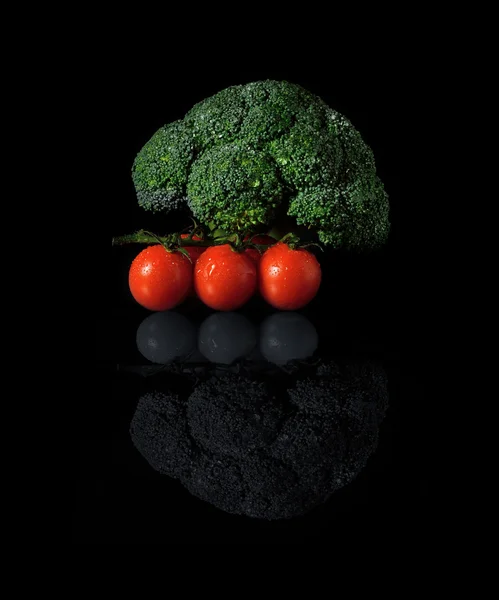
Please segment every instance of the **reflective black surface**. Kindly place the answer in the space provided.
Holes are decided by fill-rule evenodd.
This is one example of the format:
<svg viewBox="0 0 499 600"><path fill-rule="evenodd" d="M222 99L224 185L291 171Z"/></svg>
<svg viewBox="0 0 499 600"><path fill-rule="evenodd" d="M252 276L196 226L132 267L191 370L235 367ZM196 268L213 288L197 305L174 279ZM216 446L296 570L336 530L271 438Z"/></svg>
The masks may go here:
<svg viewBox="0 0 499 600"><path fill-rule="evenodd" d="M96 322L97 377L100 385L91 403L84 407L79 429L80 465L76 483L75 536L82 543L294 543L317 537L325 539L341 529L396 527L402 521L414 525L424 519L427 483L416 445L418 420L404 424L405 403L415 399L404 396L398 347L401 324L397 306L396 286L388 280L393 268L389 255L360 259L331 257L323 264L325 283L318 297L305 309L295 312L277 312L257 298L235 314L215 312L193 299L171 312L154 314L136 305L123 284L129 258L126 249L112 250L116 277L112 310Z"/></svg>

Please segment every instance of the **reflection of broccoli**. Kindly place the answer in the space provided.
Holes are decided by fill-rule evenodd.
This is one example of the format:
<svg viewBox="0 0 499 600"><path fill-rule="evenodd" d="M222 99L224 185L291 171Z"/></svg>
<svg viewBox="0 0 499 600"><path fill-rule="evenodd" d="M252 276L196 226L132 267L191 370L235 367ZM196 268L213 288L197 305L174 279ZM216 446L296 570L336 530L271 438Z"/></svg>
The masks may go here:
<svg viewBox="0 0 499 600"><path fill-rule="evenodd" d="M131 437L136 447L147 459L152 466L161 473L177 478L189 477L195 457L192 442L187 429L184 404L176 394L154 392L144 395L139 401L130 428Z"/></svg>
<svg viewBox="0 0 499 600"><path fill-rule="evenodd" d="M187 413L191 433L197 442L204 448L217 453L243 458L247 452L264 447L272 441L282 415L282 407L269 397L265 384L245 379L243 387L237 379L237 375L229 373L221 378L212 378L196 388L189 398Z"/></svg>
<svg viewBox="0 0 499 600"><path fill-rule="evenodd" d="M142 396L131 424L131 435L135 445L155 469L179 479L193 494L228 512L269 519L287 518L304 513L324 501L334 492L350 482L363 467L377 444L378 428L387 407L387 383L383 370L374 364L366 363L360 366L330 364L319 367L317 375L298 382L281 397L277 397L268 384L228 373L199 383L185 404L171 394L157 393Z"/></svg>
<svg viewBox="0 0 499 600"><path fill-rule="evenodd" d="M389 204L383 185L377 176L372 152L349 121L324 103L321 99L297 85L282 81L260 81L230 87L195 105L182 120L169 124L157 131L136 157L132 171L139 204L149 210L167 212L187 205L199 222L233 230L261 224L270 225L280 207L299 224L316 230L321 241L336 247L369 248L384 244L389 231Z"/></svg>

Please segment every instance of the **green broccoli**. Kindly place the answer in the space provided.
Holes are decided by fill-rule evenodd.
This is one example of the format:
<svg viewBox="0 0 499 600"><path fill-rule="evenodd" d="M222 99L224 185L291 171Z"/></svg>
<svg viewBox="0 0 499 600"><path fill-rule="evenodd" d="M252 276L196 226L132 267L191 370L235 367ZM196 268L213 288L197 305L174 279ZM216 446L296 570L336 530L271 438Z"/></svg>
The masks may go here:
<svg viewBox="0 0 499 600"><path fill-rule="evenodd" d="M268 80L230 87L195 105L182 120L164 126L146 143L134 161L132 175L139 204L146 209L166 214L181 207L188 208L201 224L233 231L239 231L261 225L274 225L277 217L284 214L294 218L297 224L315 230L321 243L335 247L358 249L376 248L385 243L390 229L388 197L377 174L373 154L349 120L326 105L323 100L297 85L283 81Z"/></svg>
<svg viewBox="0 0 499 600"><path fill-rule="evenodd" d="M190 167L194 154L194 149L189 128L181 121L176 121L159 129L137 155L133 167L133 176L139 205L148 210L157 211L170 211L178 209L187 199L185 193L185 185L190 171Z"/></svg>
<svg viewBox="0 0 499 600"><path fill-rule="evenodd" d="M194 215L199 219L205 221L214 221L221 228L243 228L250 224L267 223L271 221L273 209L279 205L282 199L284 190L278 174L278 167L269 155L254 149L249 149L238 143L214 146L206 151L193 163L187 186L188 203Z"/></svg>

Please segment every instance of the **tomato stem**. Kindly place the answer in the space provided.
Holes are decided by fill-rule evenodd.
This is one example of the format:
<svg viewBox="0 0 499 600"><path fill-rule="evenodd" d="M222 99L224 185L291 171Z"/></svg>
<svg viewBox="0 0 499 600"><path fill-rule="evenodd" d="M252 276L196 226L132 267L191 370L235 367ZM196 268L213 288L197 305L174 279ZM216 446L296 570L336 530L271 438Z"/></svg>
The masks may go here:
<svg viewBox="0 0 499 600"><path fill-rule="evenodd" d="M305 249L312 246L318 247L323 253L324 251L324 249L321 244L314 242L309 242L311 243L307 243L300 246L301 249Z"/></svg>
<svg viewBox="0 0 499 600"><path fill-rule="evenodd" d="M113 237L112 242L113 246L123 245L136 243L137 244L154 244L158 243L163 244L169 244L172 240L172 235L161 236L142 230L140 230L134 233L121 236ZM227 242L227 240L223 238L217 238L217 240L195 240L187 238L179 240L178 245L184 247L209 247L215 245L219 245Z"/></svg>
<svg viewBox="0 0 499 600"><path fill-rule="evenodd" d="M291 249L296 249L300 242L300 239L295 233L291 232L284 235L279 242L287 244Z"/></svg>
<svg viewBox="0 0 499 600"><path fill-rule="evenodd" d="M163 236L141 229L133 233L115 237L112 238L112 245L116 246L130 244L143 244L147 245L160 244L170 251L180 248L189 247L199 247L206 248L220 245L229 244L233 247L235 251L242 251L249 247L255 248L261 253L276 243L274 242L267 244L255 244L252 240L260 234L252 235L248 240L244 241L244 235L237 233L228 234L227 232L222 232L212 231L208 236L194 221L194 228L186 238L181 238L180 234L174 233ZM298 237L292 233L287 233L280 241L286 243L291 247L296 247L300 241ZM191 238L196 235L204 239L196 240Z"/></svg>
<svg viewBox="0 0 499 600"><path fill-rule="evenodd" d="M192 225L188 226L181 231L180 234L188 234L185 240L192 240L194 236L201 238L201 240L205 240L205 232L203 228L196 221L193 217L189 217L192 222Z"/></svg>

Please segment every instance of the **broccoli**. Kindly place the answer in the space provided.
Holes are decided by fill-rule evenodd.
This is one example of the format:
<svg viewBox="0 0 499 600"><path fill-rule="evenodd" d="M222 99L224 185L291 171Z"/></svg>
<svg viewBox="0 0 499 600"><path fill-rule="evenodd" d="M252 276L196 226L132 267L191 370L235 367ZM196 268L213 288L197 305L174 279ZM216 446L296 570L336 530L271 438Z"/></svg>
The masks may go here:
<svg viewBox="0 0 499 600"><path fill-rule="evenodd" d="M188 204L196 218L205 221L211 221L221 228L244 229L247 225L270 222L275 208L280 204L283 194L283 187L279 179L277 166L273 162L270 157L256 150L248 149L238 142L214 147L210 151L204 153L193 163L187 186ZM262 197L266 198L266 203L262 202Z"/></svg>
<svg viewBox="0 0 499 600"><path fill-rule="evenodd" d="M299 86L285 81L267 80L229 87L195 105L183 119L162 127L145 145L136 157L132 169L132 176L139 204L145 209L165 214L183 208L190 211L201 224L232 231L239 231L257 226L271 226L284 214L295 219L297 224L315 231L323 244L338 248L373 249L386 242L390 228L388 196L377 174L373 154L349 120L328 106L322 99Z"/></svg>
<svg viewBox="0 0 499 600"><path fill-rule="evenodd" d="M144 209L154 211L165 210L170 211L178 209L187 199L185 193L185 183L189 175L191 163L194 155L194 149L189 130L182 121L176 121L159 129L137 155L133 167L133 179L135 183L138 202Z"/></svg>
<svg viewBox="0 0 499 600"><path fill-rule="evenodd" d="M288 378L284 383L230 373L220 373L196 384L187 401L158 383L153 390L141 396L130 426L130 433L134 445L156 471L178 479L194 495L228 512L266 519L282 519L304 514L327 499L355 478L377 446L379 428L389 403L386 374L380 365L371 361L344 361L340 363L327 360L318 365L315 375L298 379L290 387Z"/></svg>

